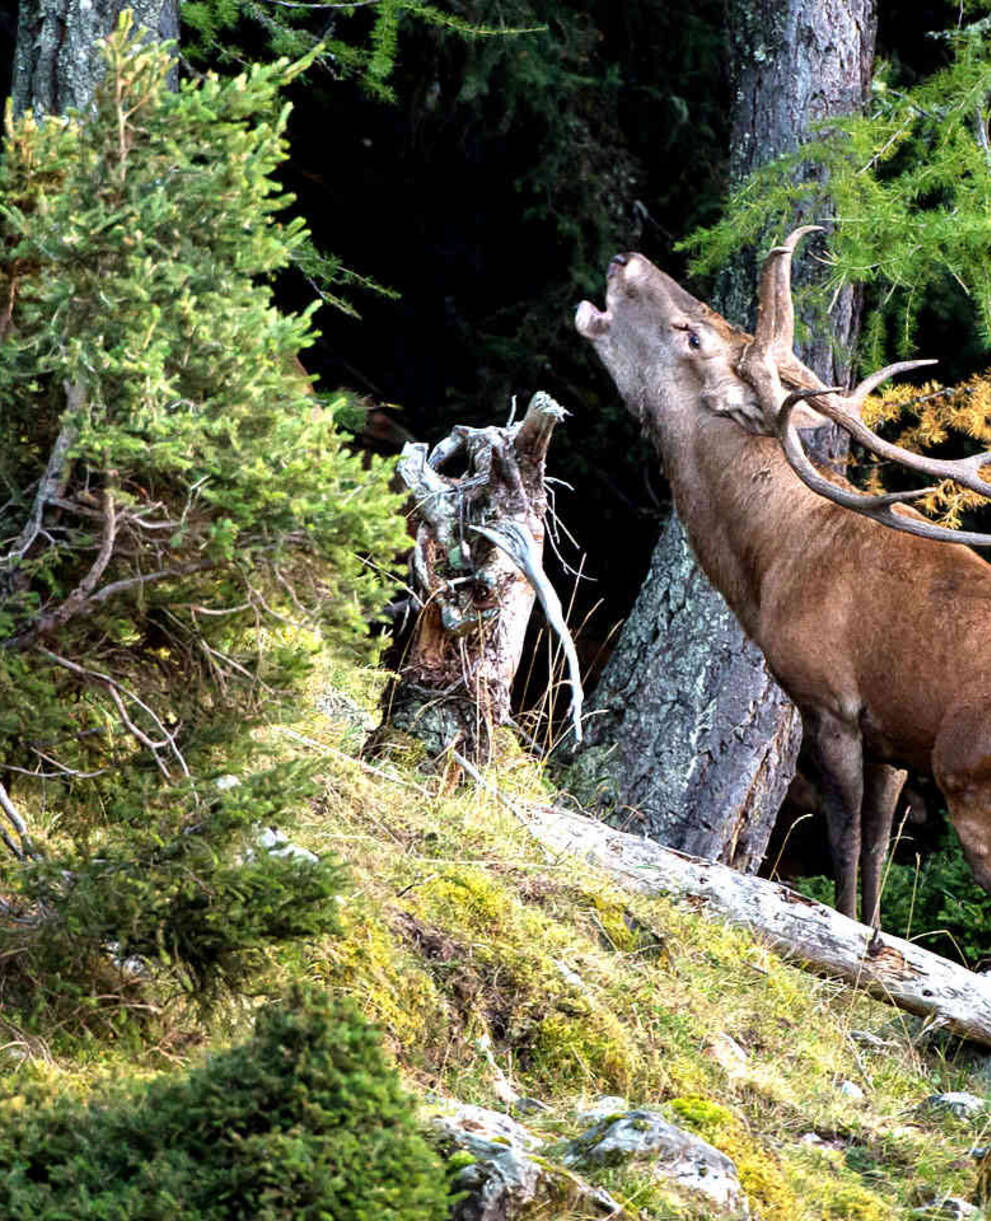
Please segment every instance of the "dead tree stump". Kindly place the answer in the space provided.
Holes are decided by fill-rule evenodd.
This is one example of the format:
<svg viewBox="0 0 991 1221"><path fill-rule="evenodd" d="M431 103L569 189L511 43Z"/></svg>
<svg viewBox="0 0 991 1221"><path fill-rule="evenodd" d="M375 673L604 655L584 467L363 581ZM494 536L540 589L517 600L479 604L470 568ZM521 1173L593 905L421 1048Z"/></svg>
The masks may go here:
<svg viewBox="0 0 991 1221"><path fill-rule="evenodd" d="M410 566L410 602L417 616L396 677L385 693L382 724L372 740L379 745L391 729L401 731L422 741L431 757L453 748L473 764L489 760L493 728L510 721L510 695L537 589L546 581L541 568L547 500L544 478L545 457L554 427L567 414L547 393L536 393L520 423L482 428L458 426L431 450L423 443L407 443L396 469L412 494L411 522L415 540ZM458 475L443 474L441 468L456 463L465 469Z"/></svg>

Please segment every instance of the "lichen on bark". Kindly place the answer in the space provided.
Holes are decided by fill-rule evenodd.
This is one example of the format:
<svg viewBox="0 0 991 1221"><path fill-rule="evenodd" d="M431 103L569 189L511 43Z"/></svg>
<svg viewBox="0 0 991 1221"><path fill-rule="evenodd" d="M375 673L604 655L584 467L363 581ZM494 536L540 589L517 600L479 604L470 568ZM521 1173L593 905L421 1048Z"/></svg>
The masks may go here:
<svg viewBox="0 0 991 1221"><path fill-rule="evenodd" d="M162 40L175 40L179 36L178 0L20 0L11 98L16 116L30 108L37 114L63 114L69 109L84 110L90 105L95 87L103 72L98 45L116 26L123 9L131 9L136 27L147 29L151 35ZM169 87L176 88L178 73L174 69L169 78Z"/></svg>

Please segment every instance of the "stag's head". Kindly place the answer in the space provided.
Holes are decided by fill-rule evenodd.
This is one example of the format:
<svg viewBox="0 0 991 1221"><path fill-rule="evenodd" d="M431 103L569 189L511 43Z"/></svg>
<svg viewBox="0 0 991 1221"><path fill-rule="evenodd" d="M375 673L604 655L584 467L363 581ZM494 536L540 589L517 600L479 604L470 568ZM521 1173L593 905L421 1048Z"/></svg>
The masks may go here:
<svg viewBox="0 0 991 1221"><path fill-rule="evenodd" d="M606 311L600 311L587 300L578 307L575 326L595 347L631 411L652 431L663 433L671 417L700 411L731 417L751 432L774 433L776 412L785 396L783 382L791 389L826 389L795 357L792 348L794 321L790 290L790 257L802 228L771 254L762 276L757 336L746 335L638 253L615 255L607 271ZM801 427L824 423L824 419L802 404L797 422Z"/></svg>
<svg viewBox="0 0 991 1221"><path fill-rule="evenodd" d="M615 255L607 270L606 311L600 311L588 301L581 302L576 317L577 328L595 347L631 412L650 430L656 433L666 420L699 409L739 415L741 422L759 417L754 393L736 373L736 366L749 337L727 323L720 315L691 294L639 253Z"/></svg>
<svg viewBox="0 0 991 1221"><path fill-rule="evenodd" d="M925 495L933 489L867 496L822 475L807 458L797 430L833 421L846 430L855 441L883 458L942 479L949 478L987 496L988 486L979 470L991 462L991 455L981 454L952 462L907 452L875 435L859 419L860 408L867 395L891 375L935 361L898 362L870 376L849 394L827 386L795 356L791 258L800 239L818 226L798 228L766 257L760 276L757 326L753 336L737 329L638 253L620 254L608 264L605 312L584 300L577 309L576 328L593 344L629 408L661 448L705 414L727 417L749 432L777 436L789 463L805 484L820 495L899 530L949 541L989 545L990 536L947 530L918 516L894 510L893 505Z"/></svg>

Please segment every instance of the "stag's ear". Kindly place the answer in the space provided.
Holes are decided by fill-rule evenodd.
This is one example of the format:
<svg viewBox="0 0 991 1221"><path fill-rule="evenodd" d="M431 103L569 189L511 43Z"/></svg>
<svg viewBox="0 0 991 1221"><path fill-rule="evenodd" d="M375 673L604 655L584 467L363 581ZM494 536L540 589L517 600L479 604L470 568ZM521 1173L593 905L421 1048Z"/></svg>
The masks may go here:
<svg viewBox="0 0 991 1221"><path fill-rule="evenodd" d="M758 433L767 432L764 415L756 394L750 386L735 375L727 374L722 376L710 378L701 393L701 403L705 410L717 415L730 417L750 432Z"/></svg>

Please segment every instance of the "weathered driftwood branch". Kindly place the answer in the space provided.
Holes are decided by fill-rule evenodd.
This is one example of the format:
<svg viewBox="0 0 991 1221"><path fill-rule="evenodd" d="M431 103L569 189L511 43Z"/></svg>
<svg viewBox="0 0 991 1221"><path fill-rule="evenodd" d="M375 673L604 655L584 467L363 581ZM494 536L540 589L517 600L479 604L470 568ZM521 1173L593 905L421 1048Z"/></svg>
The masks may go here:
<svg viewBox="0 0 991 1221"><path fill-rule="evenodd" d="M576 742L582 741L581 715L583 700L583 691L580 674L580 666L575 645L566 621L560 598L543 571L541 552L529 530L518 522L509 521L491 527L477 526L473 528L505 552L532 586L549 625L557 634L562 643L568 667L569 678L572 694L571 717Z"/></svg>
<svg viewBox="0 0 991 1221"><path fill-rule="evenodd" d="M398 679L386 694L384 723L372 741L397 728L422 740L433 756L453 747L474 762L487 758L492 727L510 721L510 696L536 591L569 649L570 640L558 602L541 568L547 500L543 465L553 429L566 413L550 396L538 391L520 423L477 429L459 425L430 452L425 444L408 443L396 468L414 497L411 519L415 526L410 582L417 618L408 647L400 663ZM442 474L441 467L458 457L467 468L457 478ZM576 725L580 727L581 689L573 684Z"/></svg>
<svg viewBox="0 0 991 1221"><path fill-rule="evenodd" d="M839 977L874 997L931 1020L931 1024L991 1047L991 980L899 938L879 933L825 906L767 880L745 875L712 861L686 856L649 841L617 831L589 817L541 806L531 810L530 829L541 844L559 852L571 854L606 870L621 886L649 894L666 894L697 900L708 913L756 932L784 957L818 973Z"/></svg>

